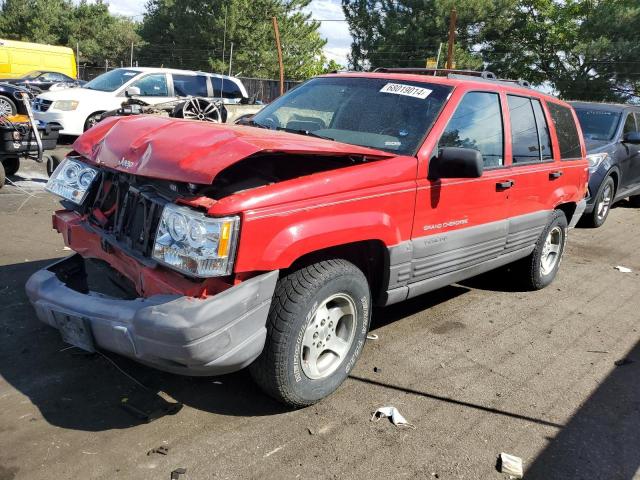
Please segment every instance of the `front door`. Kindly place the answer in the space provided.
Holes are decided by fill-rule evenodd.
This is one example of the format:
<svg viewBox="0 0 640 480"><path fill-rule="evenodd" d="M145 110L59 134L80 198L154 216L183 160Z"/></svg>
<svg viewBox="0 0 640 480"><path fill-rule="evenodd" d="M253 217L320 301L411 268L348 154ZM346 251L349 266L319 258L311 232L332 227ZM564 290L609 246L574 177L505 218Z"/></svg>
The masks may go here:
<svg viewBox="0 0 640 480"><path fill-rule="evenodd" d="M152 105L167 102L172 100L175 98L170 96L166 73L151 73L144 76L133 82L129 87L136 87L140 89L140 93L139 97L145 102Z"/></svg>
<svg viewBox="0 0 640 480"><path fill-rule="evenodd" d="M493 91L472 91L464 94L443 131L436 148L457 147L477 149L482 155L484 163L484 172L481 178L461 179L439 179L419 178L412 238L412 256L410 277L407 282L410 297L472 275L475 267L496 258L504 251L509 222L508 215L509 190L511 186L510 169L504 166L504 131L500 95Z"/></svg>

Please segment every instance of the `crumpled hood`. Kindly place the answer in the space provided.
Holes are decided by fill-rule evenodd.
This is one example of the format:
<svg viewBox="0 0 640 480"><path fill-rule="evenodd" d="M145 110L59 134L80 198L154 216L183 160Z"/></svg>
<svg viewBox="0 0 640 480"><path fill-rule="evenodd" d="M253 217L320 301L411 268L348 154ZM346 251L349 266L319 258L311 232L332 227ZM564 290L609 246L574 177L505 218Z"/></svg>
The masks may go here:
<svg viewBox="0 0 640 480"><path fill-rule="evenodd" d="M393 154L379 150L301 135L246 126L227 125L144 115L125 117L108 117L78 138L73 146L74 150L94 163L128 173L155 178L201 184L210 184L218 173L234 163L257 153L281 152L297 154L340 155L364 155L375 158L391 158Z"/></svg>

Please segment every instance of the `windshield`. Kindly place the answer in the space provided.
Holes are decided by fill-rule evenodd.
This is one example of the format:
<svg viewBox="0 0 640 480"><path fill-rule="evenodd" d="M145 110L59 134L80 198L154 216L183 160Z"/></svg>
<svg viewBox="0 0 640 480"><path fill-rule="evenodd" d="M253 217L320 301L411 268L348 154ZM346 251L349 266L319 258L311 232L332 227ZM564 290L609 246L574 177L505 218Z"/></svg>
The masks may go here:
<svg viewBox="0 0 640 480"><path fill-rule="evenodd" d="M34 79L40 76L43 73L40 71L32 71L25 74L20 78L25 79Z"/></svg>
<svg viewBox="0 0 640 480"><path fill-rule="evenodd" d="M615 135L620 117L620 112L595 109L594 110L575 108L585 139L604 141L612 140Z"/></svg>
<svg viewBox="0 0 640 480"><path fill-rule="evenodd" d="M112 92L116 90L133 78L139 75L142 72L124 69L116 69L100 75L83 86L85 88L107 92Z"/></svg>
<svg viewBox="0 0 640 480"><path fill-rule="evenodd" d="M253 117L253 124L261 127L284 130L392 152L399 154L414 155L428 132L451 90L450 87L435 84L387 79L358 78L337 76L312 79L293 90L266 107Z"/></svg>

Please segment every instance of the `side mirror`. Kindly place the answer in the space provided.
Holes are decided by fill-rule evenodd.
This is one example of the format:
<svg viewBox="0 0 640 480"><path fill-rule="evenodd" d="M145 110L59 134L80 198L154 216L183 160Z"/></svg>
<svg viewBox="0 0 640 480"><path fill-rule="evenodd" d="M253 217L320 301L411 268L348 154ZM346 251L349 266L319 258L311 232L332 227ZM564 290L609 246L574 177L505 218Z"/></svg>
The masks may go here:
<svg viewBox="0 0 640 480"><path fill-rule="evenodd" d="M640 132L629 132L624 135L623 139L623 143L633 144L636 145L640 144Z"/></svg>
<svg viewBox="0 0 640 480"><path fill-rule="evenodd" d="M429 178L433 179L444 178L477 178L482 176L483 170L483 159L481 154L478 150L466 148L452 147L445 147L440 149L438 155L431 159L429 167Z"/></svg>
<svg viewBox="0 0 640 480"><path fill-rule="evenodd" d="M139 87L131 86L132 87L128 87L125 91L125 96L128 97L138 96L141 95L141 92Z"/></svg>

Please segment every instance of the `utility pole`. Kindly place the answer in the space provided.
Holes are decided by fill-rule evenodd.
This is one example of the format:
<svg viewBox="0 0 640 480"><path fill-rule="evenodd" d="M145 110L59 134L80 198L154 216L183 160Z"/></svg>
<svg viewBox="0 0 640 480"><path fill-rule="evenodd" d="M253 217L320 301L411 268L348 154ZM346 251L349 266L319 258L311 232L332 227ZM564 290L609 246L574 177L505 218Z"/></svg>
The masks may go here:
<svg viewBox="0 0 640 480"><path fill-rule="evenodd" d="M279 66L280 84L280 95L284 95L284 70L282 54L278 24L277 18L274 16L272 18L275 37L278 57Z"/></svg>
<svg viewBox="0 0 640 480"><path fill-rule="evenodd" d="M230 47L229 66L229 76L231 76L232 68L233 49L233 43L232 41Z"/></svg>
<svg viewBox="0 0 640 480"><path fill-rule="evenodd" d="M448 69L452 69L454 64L454 49L456 32L457 12L455 8L451 9L449 29L448 46L447 62L446 67Z"/></svg>
<svg viewBox="0 0 640 480"><path fill-rule="evenodd" d="M76 49L76 68L77 66L76 77L78 80L80 72L79 57L79 42L77 42Z"/></svg>
<svg viewBox="0 0 640 480"><path fill-rule="evenodd" d="M132 40L131 45L130 62L130 67L133 67L133 57L134 43Z"/></svg>

